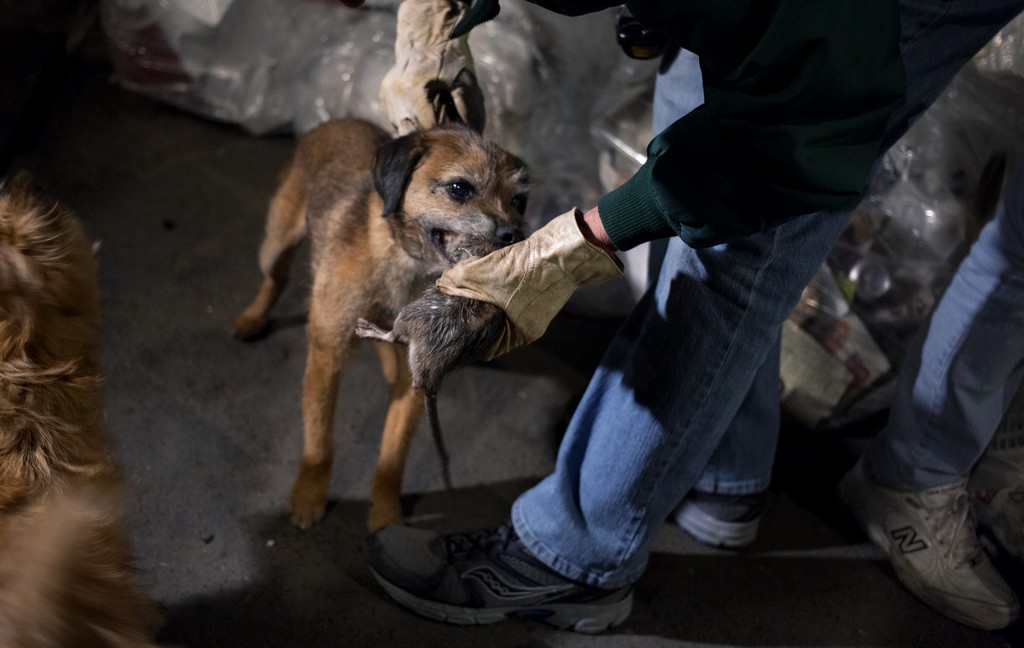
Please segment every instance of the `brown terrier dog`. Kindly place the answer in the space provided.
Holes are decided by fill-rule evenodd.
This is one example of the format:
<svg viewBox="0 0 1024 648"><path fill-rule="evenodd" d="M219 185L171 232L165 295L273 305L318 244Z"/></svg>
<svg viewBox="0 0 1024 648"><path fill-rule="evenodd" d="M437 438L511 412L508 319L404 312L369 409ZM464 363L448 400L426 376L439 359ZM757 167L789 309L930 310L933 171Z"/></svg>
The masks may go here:
<svg viewBox="0 0 1024 648"><path fill-rule="evenodd" d="M353 334L360 317L388 329L401 309L419 295L441 272L463 259L484 254L522 239L527 186L526 168L521 161L462 125L440 126L392 139L384 130L361 120L345 119L324 123L305 135L271 203L258 262L265 278L254 301L234 321L235 336L249 340L264 332L267 313L281 293L296 246L309 232L313 275L308 324L308 351L303 393L304 448L301 467L290 496L292 523L306 529L324 515L333 457L333 421L340 371L358 338ZM401 519L401 481L410 442L424 411L424 398L412 385L405 348L378 341L377 348L391 392L377 467L371 492L368 526L371 530Z"/></svg>
<svg viewBox="0 0 1024 648"><path fill-rule="evenodd" d="M137 581L126 535L122 527L122 477L111 456L103 424L99 368L96 351L100 306L92 246L75 218L60 205L32 195L28 174L21 174L6 188L0 186L0 645L11 648L148 647L157 623L156 610Z"/></svg>

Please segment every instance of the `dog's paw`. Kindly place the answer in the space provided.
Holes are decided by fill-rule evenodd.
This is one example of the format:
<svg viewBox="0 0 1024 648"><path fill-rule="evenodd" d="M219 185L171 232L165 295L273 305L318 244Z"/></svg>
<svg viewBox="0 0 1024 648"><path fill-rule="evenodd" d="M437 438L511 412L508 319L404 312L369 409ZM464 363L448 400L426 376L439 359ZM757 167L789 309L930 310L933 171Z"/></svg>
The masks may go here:
<svg viewBox="0 0 1024 648"><path fill-rule="evenodd" d="M324 517L326 509L326 499L319 502L309 501L299 501L293 496L291 504L291 523L303 530L307 530Z"/></svg>
<svg viewBox="0 0 1024 648"><path fill-rule="evenodd" d="M326 503L318 505L311 503L292 504L291 523L299 528L303 530L308 530L315 524L324 517L326 508Z"/></svg>
<svg viewBox="0 0 1024 648"><path fill-rule="evenodd" d="M379 502L371 502L367 523L368 531L372 532L388 524L401 522L402 518L402 511L400 501L396 500L390 500Z"/></svg>
<svg viewBox="0 0 1024 648"><path fill-rule="evenodd" d="M290 497L291 521L294 525L302 529L308 529L325 516L326 511L327 491L329 479L315 473L320 472L315 469L308 470L304 467L295 482Z"/></svg>

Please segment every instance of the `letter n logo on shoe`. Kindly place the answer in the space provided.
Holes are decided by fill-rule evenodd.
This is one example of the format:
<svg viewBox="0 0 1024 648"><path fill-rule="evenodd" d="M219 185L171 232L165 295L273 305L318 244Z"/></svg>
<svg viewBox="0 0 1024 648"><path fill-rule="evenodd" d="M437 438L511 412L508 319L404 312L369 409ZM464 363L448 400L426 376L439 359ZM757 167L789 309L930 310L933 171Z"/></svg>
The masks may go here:
<svg viewBox="0 0 1024 648"><path fill-rule="evenodd" d="M896 543L901 553L906 554L926 549L928 546L927 542L921 539L915 529L911 526L907 526L890 531L890 536Z"/></svg>

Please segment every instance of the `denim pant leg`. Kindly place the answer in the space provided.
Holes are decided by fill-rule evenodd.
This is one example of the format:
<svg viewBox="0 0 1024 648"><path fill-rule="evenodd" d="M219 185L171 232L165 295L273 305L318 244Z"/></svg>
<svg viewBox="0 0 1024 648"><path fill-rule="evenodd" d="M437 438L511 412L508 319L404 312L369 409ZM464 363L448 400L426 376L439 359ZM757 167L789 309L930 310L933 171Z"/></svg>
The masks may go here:
<svg viewBox="0 0 1024 648"><path fill-rule="evenodd" d="M779 328L849 220L846 212L813 214L727 245L693 251L678 239L672 239L657 285L647 292L610 345L571 422L561 446L554 473L514 502L512 516L515 528L532 553L566 577L610 588L636 580L645 567L652 538L671 510L696 481L749 390L755 374L775 345Z"/></svg>
<svg viewBox="0 0 1024 648"><path fill-rule="evenodd" d="M767 489L770 484L780 421L779 388L779 359L781 335L756 375L748 393L711 458L693 487L702 492L739 495L760 492ZM696 55L682 49L667 71L657 76L654 94L652 131L658 133L677 119L703 103L702 77ZM656 281L668 246L668 240L651 241L648 267L650 282ZM688 254L686 248L677 248L678 253Z"/></svg>
<svg viewBox="0 0 1024 648"><path fill-rule="evenodd" d="M1002 204L993 220L987 224L941 299L930 322L909 350L898 380L898 392L886 429L878 436L866 455L866 468L877 482L899 491L920 491L949 483L968 474L991 440L1024 375L1024 164L1017 164L1007 183Z"/></svg>
<svg viewBox="0 0 1024 648"><path fill-rule="evenodd" d="M726 246L668 254L657 285L645 295L611 344L562 440L554 473L518 498L512 509L512 522L527 548L542 561L564 576L601 587L616 587L636 581L645 568L654 535L680 497L693 486L749 390L755 374L778 339L779 328L848 221L846 212L808 215ZM893 144L938 94L962 65L1021 9L1020 0L900 0L909 95L907 104L893 119L886 141ZM684 244L673 239L670 249Z"/></svg>
<svg viewBox="0 0 1024 648"><path fill-rule="evenodd" d="M752 383L717 447L692 488L701 492L734 495L741 495L762 492L770 486L781 422L780 403L780 368L781 334L777 334L774 344L755 373Z"/></svg>

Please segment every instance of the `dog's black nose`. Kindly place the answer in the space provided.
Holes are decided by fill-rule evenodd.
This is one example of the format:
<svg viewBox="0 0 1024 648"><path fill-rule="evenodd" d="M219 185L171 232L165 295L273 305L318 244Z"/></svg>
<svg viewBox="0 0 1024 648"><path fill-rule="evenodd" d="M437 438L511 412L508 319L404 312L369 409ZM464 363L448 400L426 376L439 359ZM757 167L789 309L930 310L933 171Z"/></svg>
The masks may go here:
<svg viewBox="0 0 1024 648"><path fill-rule="evenodd" d="M507 226L500 226L496 228L495 237L501 245L509 245L522 240L525 238L521 229L517 227Z"/></svg>

